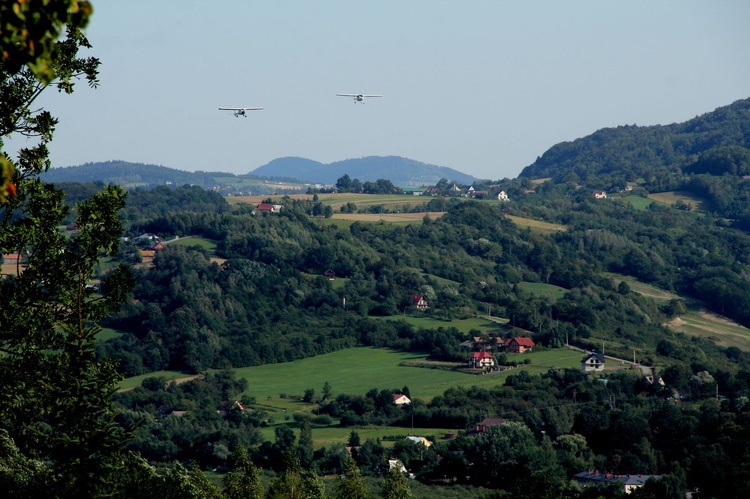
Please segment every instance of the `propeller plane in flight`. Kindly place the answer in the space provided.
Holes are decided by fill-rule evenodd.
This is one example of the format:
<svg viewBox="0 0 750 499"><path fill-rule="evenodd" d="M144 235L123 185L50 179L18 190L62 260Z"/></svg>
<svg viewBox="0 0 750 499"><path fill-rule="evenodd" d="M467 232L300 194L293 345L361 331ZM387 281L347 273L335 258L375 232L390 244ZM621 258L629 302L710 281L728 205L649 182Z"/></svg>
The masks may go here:
<svg viewBox="0 0 750 499"><path fill-rule="evenodd" d="M365 102L365 98L367 98L384 97L381 95L377 95L355 94L336 94L337 96L352 97L354 101L355 104L360 103L364 104Z"/></svg>
<svg viewBox="0 0 750 499"><path fill-rule="evenodd" d="M253 107L243 108L227 107L225 108L219 108L219 110L229 111L233 111L235 117L243 116L247 118L246 111L263 110L263 107Z"/></svg>

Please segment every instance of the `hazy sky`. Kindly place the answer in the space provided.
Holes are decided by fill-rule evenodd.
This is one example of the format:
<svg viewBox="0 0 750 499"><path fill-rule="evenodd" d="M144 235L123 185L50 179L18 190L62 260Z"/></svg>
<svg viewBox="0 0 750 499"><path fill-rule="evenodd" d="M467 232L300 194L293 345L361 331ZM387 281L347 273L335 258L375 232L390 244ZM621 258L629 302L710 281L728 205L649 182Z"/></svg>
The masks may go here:
<svg viewBox="0 0 750 499"><path fill-rule="evenodd" d="M216 2L184 0L92 0L95 10L87 35L94 48L86 53L101 59L100 88L93 90L81 85L72 97L48 90L39 103L61 119L51 150L53 166L68 166L97 161L120 160L161 165L176 169L247 173L281 156L300 156L325 163L373 155L397 155L491 179L514 178L552 145L584 136L604 127L678 123L750 96L750 0L500 1L379 0L375 1L227 0ZM359 106L335 93L372 93L385 95ZM217 108L264 106L239 119Z"/></svg>

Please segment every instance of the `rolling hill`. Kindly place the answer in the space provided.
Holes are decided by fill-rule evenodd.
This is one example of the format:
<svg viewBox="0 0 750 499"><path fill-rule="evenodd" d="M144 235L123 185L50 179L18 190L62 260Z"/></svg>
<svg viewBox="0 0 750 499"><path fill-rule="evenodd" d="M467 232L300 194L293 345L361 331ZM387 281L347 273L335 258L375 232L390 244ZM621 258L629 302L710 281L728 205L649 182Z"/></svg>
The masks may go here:
<svg viewBox="0 0 750 499"><path fill-rule="evenodd" d="M463 184L471 184L475 179L470 175L445 167L430 165L406 158L391 156L384 157L372 156L325 164L304 158L290 157L279 158L244 175L221 172L189 172L157 165L134 163L119 160L89 163L83 165L53 168L41 175L43 180L54 183L69 182L98 182L119 184L127 187L154 187L160 185L193 185L205 188L225 188L238 187L256 194L267 194L278 190L250 186L252 180L259 181L267 180L304 183L333 184L344 174L363 182L388 179L397 187L417 187L435 184L443 178Z"/></svg>
<svg viewBox="0 0 750 499"><path fill-rule="evenodd" d="M588 176L616 178L624 175L630 181L641 177L647 181L660 175L677 173L681 170L699 173L708 170L706 163L719 161L723 170L716 173L720 175L724 173L747 175L750 169L750 99L744 99L681 123L640 127L632 125L601 129L585 137L554 145L521 172L520 177L531 178L552 178L556 183L568 181L576 182Z"/></svg>
<svg viewBox="0 0 750 499"><path fill-rule="evenodd" d="M418 161L396 156L371 156L355 159L351 159L325 164L302 158L294 157L279 158L252 171L253 175L266 177L277 176L289 177L322 184L335 184L337 180L346 173L353 179L358 179L363 182L381 179L388 179L395 185L399 187L416 187L435 184L442 178L464 184L470 184L476 179L472 176L447 167L426 164Z"/></svg>

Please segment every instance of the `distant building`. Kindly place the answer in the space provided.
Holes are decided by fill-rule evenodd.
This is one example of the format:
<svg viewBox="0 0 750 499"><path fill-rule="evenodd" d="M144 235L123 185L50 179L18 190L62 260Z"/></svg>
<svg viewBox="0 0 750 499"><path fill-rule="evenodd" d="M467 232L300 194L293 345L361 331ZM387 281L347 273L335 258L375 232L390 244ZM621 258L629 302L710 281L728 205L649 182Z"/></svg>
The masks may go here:
<svg viewBox="0 0 750 499"><path fill-rule="evenodd" d="M335 280L336 276L336 274L333 270L329 269L327 270L326 270L324 274L327 279L330 280Z"/></svg>
<svg viewBox="0 0 750 499"><path fill-rule="evenodd" d="M20 253L8 253L2 255L2 263L5 264L17 264L21 262L21 258L22 258Z"/></svg>
<svg viewBox="0 0 750 499"><path fill-rule="evenodd" d="M621 485L623 491L627 494L640 487L650 478L660 479L662 475L626 474L600 473L597 471L590 470L578 473L573 477L579 484L586 485L607 486L614 483L615 484Z"/></svg>
<svg viewBox="0 0 750 499"><path fill-rule="evenodd" d="M432 444L427 438L419 436L407 436L406 439L411 441L417 444L420 444L427 448L429 448Z"/></svg>
<svg viewBox="0 0 750 499"><path fill-rule="evenodd" d="M607 195L605 191L594 191L593 195L595 199L606 199L607 197Z"/></svg>
<svg viewBox="0 0 750 499"><path fill-rule="evenodd" d="M421 294L416 293L412 295L412 305L421 311L425 311L430 307L425 297Z"/></svg>
<svg viewBox="0 0 750 499"><path fill-rule="evenodd" d="M581 360L581 364L582 370L586 372L593 371L601 371L604 369L605 359L604 354L593 352L588 354Z"/></svg>
<svg viewBox="0 0 750 499"><path fill-rule="evenodd" d="M507 421L503 418L495 418L489 417L482 420L482 421L472 427L472 429L468 431L468 436L477 436L483 434L489 427L494 426L498 426L503 424Z"/></svg>
<svg viewBox="0 0 750 499"><path fill-rule="evenodd" d="M532 350L535 345L534 341L530 338L524 337L513 337L505 340L504 345L506 352L519 353L524 353Z"/></svg>
<svg viewBox="0 0 750 499"><path fill-rule="evenodd" d="M395 393L391 396L393 396L393 403L396 405L401 406L406 405L411 403L411 400L404 394L399 393Z"/></svg>
<svg viewBox="0 0 750 499"><path fill-rule="evenodd" d="M497 195L497 199L500 201L506 202L509 201L509 198L505 191L500 191Z"/></svg>
<svg viewBox="0 0 750 499"><path fill-rule="evenodd" d="M472 353L467 360L467 362L469 367L475 368L494 367L496 364L494 357L489 352L483 351L473 352Z"/></svg>

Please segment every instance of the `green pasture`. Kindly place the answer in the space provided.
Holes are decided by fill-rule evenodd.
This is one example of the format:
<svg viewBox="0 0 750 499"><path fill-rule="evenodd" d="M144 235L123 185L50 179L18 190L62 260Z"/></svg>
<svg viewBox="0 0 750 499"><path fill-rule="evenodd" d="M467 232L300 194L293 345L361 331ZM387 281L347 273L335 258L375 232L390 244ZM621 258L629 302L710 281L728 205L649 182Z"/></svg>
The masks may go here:
<svg viewBox="0 0 750 499"><path fill-rule="evenodd" d="M434 441L438 441L444 438L446 433L454 433L458 430L465 429L412 428L388 426L372 426L342 427L337 425L324 427L318 427L311 425L314 448L335 444L346 445L352 430L358 434L362 442L368 439L375 440L379 438L384 446L389 447L394 443L394 439L400 439L410 436L423 436ZM264 440L274 441L275 437L274 433L277 427L286 424L298 437L300 425L290 417L288 421L281 421L277 418L275 424L259 428ZM403 407L405 412L409 411L409 407Z"/></svg>
<svg viewBox="0 0 750 499"><path fill-rule="evenodd" d="M133 377L126 378L119 383L119 389L122 390L132 389L141 385L143 379L153 377L162 377L170 380L187 377L187 374L175 371L159 371Z"/></svg>
<svg viewBox="0 0 750 499"><path fill-rule="evenodd" d="M381 320L398 320L403 321L417 328L431 329L455 327L458 331L467 334L474 329L483 332L498 329L499 325L498 322L507 323L507 319L498 318L494 321L479 317L464 319L457 319L448 321L430 317L417 315L401 314L377 318Z"/></svg>
<svg viewBox="0 0 750 499"><path fill-rule="evenodd" d="M635 195L628 195L621 198L631 205L636 209L639 210L645 210L648 206L657 201L646 197Z"/></svg>
<svg viewBox="0 0 750 499"><path fill-rule="evenodd" d="M445 286L460 286L461 283L432 274L425 273L420 271L419 274L424 277L427 277L434 280L439 284Z"/></svg>
<svg viewBox="0 0 750 499"><path fill-rule="evenodd" d="M235 369L237 377L245 378L248 382L247 394L255 397L259 404L280 410L309 411L311 406L290 398L281 398L280 394L301 395L310 387L320 394L326 381L330 383L333 396L341 393L354 394L363 394L372 389L398 389L407 385L413 398L429 400L452 386L472 386L489 387L502 384L507 376L525 370L534 374L540 374L554 367L580 368L581 353L565 349L543 350L519 355L523 360L528 359L532 362L507 371L483 376L443 370L401 366L401 362L427 359L427 355L374 348L356 347L286 363L248 367Z"/></svg>
<svg viewBox="0 0 750 499"><path fill-rule="evenodd" d="M214 254L217 246L216 242L202 237L196 236L187 236L179 239L175 239L168 242L169 246L170 245L197 246L207 250L209 253Z"/></svg>
<svg viewBox="0 0 750 499"><path fill-rule="evenodd" d="M323 218L319 219L319 224L328 226L333 225L341 229L349 230L352 224L356 222L363 224L371 224L378 223L398 226L419 225L423 223L423 219L405 220L394 220L389 218L387 214L383 214L382 218L375 220L355 220L332 218Z"/></svg>
<svg viewBox="0 0 750 499"><path fill-rule="evenodd" d="M104 342L117 337L122 333L114 329L103 327L101 331L96 335L96 341L100 342Z"/></svg>
<svg viewBox="0 0 750 499"><path fill-rule="evenodd" d="M568 291L567 289L557 286L543 283L525 282L518 283L518 287L523 290L536 296L545 297L553 301L562 298Z"/></svg>

